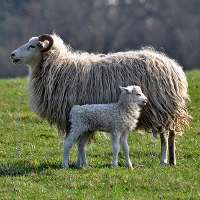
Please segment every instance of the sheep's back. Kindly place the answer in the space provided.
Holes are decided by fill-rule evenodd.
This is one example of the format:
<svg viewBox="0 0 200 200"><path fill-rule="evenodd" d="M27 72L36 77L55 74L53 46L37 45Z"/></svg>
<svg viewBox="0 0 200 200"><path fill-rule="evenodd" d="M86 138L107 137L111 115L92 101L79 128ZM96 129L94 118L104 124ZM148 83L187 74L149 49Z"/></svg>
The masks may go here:
<svg viewBox="0 0 200 200"><path fill-rule="evenodd" d="M184 125L188 124L189 116L185 107L185 99L188 99L187 88L188 87L185 75L180 65L175 61L169 58L165 55L157 52L151 49L143 49L139 51L133 51L113 53L106 55L94 55L83 53L75 53L63 50L59 53L59 48L53 52L49 51L46 56L48 58L43 64L40 70L30 83L30 88L31 94L30 105L37 114L43 118L47 119L50 124L56 124L59 130L63 133L68 133L70 128L69 114L73 105L112 103L118 102L120 94L119 86L137 85L140 86L143 92L148 99L148 103L143 109L139 121L145 129L153 128L160 129L173 129L181 132L180 124Z"/></svg>

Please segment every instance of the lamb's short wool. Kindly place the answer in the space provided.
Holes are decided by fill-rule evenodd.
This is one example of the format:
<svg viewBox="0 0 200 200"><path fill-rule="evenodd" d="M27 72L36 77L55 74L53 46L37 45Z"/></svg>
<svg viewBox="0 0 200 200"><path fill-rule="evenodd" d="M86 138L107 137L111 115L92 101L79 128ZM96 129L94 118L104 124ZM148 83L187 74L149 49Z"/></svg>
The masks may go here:
<svg viewBox="0 0 200 200"><path fill-rule="evenodd" d="M65 142L62 165L65 167L68 167L68 163L70 150L73 144L77 142L78 138L82 137L81 142L78 142L78 158L77 162L75 166L79 167L81 164L81 159L83 165L87 165L85 152L84 148L86 143L89 138L91 132L98 131L102 131L110 133L112 139L113 159L111 167L117 166L117 161L119 149L121 145L125 155L126 162L126 166L132 169L132 165L129 158L129 148L127 142L128 133L134 130L136 127L140 113L140 105L144 105L147 103L147 99L141 90L140 86L129 86L127 87L119 87L122 91L119 101L117 103L105 104L99 104L83 105L81 106L77 105L73 107L70 113L71 129L68 137Z"/></svg>

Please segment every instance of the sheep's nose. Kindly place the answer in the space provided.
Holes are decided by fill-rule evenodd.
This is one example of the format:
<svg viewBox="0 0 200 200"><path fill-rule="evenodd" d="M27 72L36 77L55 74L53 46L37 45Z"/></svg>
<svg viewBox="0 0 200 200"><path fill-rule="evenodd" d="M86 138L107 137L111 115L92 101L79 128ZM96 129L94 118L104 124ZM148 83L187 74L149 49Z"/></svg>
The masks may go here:
<svg viewBox="0 0 200 200"><path fill-rule="evenodd" d="M11 57L15 57L15 53L11 53Z"/></svg>

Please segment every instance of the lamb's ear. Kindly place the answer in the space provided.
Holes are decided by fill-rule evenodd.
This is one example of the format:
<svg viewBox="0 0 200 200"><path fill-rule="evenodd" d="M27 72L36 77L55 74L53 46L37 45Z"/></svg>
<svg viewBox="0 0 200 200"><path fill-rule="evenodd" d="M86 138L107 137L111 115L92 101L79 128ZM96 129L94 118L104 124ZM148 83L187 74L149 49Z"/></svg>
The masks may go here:
<svg viewBox="0 0 200 200"><path fill-rule="evenodd" d="M125 91L129 94L133 93L131 92L133 91L128 88L124 88Z"/></svg>
<svg viewBox="0 0 200 200"><path fill-rule="evenodd" d="M130 94L132 93L132 90L130 88L126 87L121 87L120 85L120 88L121 90L126 92Z"/></svg>
<svg viewBox="0 0 200 200"><path fill-rule="evenodd" d="M119 86L120 90L123 91L124 91L124 87Z"/></svg>

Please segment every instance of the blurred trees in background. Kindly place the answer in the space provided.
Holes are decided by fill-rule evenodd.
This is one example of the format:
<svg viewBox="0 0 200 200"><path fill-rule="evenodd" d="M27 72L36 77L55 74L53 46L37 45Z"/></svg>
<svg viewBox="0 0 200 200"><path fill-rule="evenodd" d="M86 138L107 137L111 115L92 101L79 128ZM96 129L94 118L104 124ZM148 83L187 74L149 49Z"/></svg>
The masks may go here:
<svg viewBox="0 0 200 200"><path fill-rule="evenodd" d="M174 58L183 66L184 70L188 70L194 68L200 68L200 0L136 0L42 0L2 0L0 7L0 77L9 77L24 76L28 74L28 68L25 66L14 66L9 58L11 52L28 41L32 37L47 33L51 34L54 30L65 42L70 44L75 50L79 50L91 52L107 53L113 51L121 51L140 48L142 46L149 45L153 46Z"/></svg>

